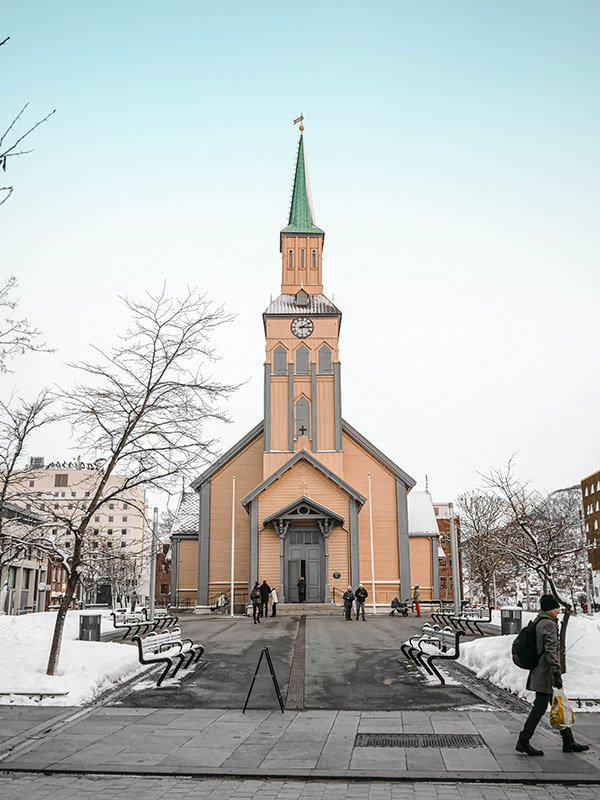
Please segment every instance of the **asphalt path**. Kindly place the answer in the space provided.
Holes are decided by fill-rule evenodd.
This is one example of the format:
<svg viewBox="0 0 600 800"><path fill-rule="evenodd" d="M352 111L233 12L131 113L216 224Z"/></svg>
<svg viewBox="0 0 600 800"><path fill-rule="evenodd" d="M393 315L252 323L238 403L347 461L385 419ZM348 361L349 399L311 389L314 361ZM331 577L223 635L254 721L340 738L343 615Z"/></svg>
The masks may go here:
<svg viewBox="0 0 600 800"><path fill-rule="evenodd" d="M304 660L304 708L319 710L443 710L483 705L481 698L462 685L440 686L437 681L427 680L417 668L401 656L400 645L410 636L417 633L429 616L398 618L384 614L367 615L367 621L346 621L341 617L310 616L306 618L306 647ZM209 616L181 616L180 623L184 635L206 646L203 658L196 667L180 673L175 680L168 680L158 689L150 672L126 694L121 693L116 703L127 707L219 708L230 709L243 707L263 648L268 648L284 702L286 698L300 618L289 616L265 619L257 626L250 618L232 618L214 614ZM278 708L277 697L267 664L263 657L248 708Z"/></svg>

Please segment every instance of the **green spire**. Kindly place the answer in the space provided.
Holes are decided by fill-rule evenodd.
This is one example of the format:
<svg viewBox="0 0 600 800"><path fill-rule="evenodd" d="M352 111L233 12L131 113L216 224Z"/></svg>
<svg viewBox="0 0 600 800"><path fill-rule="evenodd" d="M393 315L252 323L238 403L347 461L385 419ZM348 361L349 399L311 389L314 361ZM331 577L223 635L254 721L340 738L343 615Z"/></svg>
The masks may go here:
<svg viewBox="0 0 600 800"><path fill-rule="evenodd" d="M325 233L314 224L314 213L304 147L303 136L301 134L298 148L292 200L288 224L280 233Z"/></svg>

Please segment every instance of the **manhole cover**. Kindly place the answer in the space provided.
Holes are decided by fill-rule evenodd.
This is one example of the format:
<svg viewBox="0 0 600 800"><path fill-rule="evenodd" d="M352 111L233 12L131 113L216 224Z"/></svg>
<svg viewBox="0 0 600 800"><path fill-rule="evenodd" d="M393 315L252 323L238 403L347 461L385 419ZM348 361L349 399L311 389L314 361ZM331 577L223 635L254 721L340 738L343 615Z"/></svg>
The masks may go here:
<svg viewBox="0 0 600 800"><path fill-rule="evenodd" d="M371 733L356 734L355 747L424 747L467 748L478 748L487 746L479 734L433 734L425 733L421 734L415 733L383 734Z"/></svg>

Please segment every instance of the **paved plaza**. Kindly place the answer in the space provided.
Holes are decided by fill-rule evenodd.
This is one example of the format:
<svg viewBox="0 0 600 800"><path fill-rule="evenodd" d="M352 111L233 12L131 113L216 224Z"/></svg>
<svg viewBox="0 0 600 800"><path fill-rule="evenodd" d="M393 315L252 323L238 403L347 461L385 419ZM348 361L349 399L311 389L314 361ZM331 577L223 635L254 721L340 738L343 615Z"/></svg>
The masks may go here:
<svg viewBox="0 0 600 800"><path fill-rule="evenodd" d="M290 673L299 653L295 645L301 622L296 619L274 620L253 627L251 620L191 619L184 623L188 633L207 645L202 664L180 681L153 689L149 674L118 688L88 708L0 707L0 798L42 798L54 794L109 798L143 792L145 799L168 796L250 800L257 794L268 800L368 797L377 800L429 797L434 798L598 797L600 790L600 715L591 712L578 715L577 737L592 747L586 754L562 754L560 737L544 724L534 740L547 754L541 759L516 754L514 747L526 707L518 700L478 683L472 675L465 686L453 672L448 687L426 681L413 665L398 660L398 641L424 620L399 621L383 616L363 624L328 618L308 618L305 627L303 689L300 707L281 713L265 663L245 715L241 710L262 647L269 646L284 700L290 689Z"/></svg>

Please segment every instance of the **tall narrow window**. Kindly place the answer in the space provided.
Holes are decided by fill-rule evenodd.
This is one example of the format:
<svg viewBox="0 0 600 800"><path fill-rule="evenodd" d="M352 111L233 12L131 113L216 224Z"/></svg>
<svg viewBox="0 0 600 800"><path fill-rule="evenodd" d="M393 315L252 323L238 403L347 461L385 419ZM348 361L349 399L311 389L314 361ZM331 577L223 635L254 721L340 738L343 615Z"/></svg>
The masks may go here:
<svg viewBox="0 0 600 800"><path fill-rule="evenodd" d="M288 253L288 267L289 269L293 269L293 250L289 248Z"/></svg>
<svg viewBox="0 0 600 800"><path fill-rule="evenodd" d="M301 248L300 253L300 268L303 269L305 268L305 250Z"/></svg>
<svg viewBox="0 0 600 800"><path fill-rule="evenodd" d="M319 373L331 374L332 370L332 352L330 348L325 344L318 350L318 369Z"/></svg>
<svg viewBox="0 0 600 800"><path fill-rule="evenodd" d="M273 375L286 375L286 367L287 353L286 349L282 345L278 345L274 350L273 359Z"/></svg>
<svg viewBox="0 0 600 800"><path fill-rule="evenodd" d="M300 345L296 351L296 374L308 374L309 370L309 352L308 348L304 345Z"/></svg>
<svg viewBox="0 0 600 800"><path fill-rule="evenodd" d="M310 404L306 397L301 397L296 404L296 439L302 435L310 437Z"/></svg>
<svg viewBox="0 0 600 800"><path fill-rule="evenodd" d="M316 269L317 267L317 253L316 249L312 249L311 252L311 263L312 269Z"/></svg>

